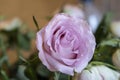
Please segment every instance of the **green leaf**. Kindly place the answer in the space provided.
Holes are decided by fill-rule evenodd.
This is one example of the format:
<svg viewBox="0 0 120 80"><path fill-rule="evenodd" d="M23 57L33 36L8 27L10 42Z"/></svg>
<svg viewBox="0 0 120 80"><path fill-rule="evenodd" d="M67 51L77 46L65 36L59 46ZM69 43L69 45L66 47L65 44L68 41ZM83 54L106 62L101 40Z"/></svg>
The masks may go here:
<svg viewBox="0 0 120 80"><path fill-rule="evenodd" d="M115 47L120 47L120 39L118 38L114 38L116 39L111 39L102 41L99 45L102 46L107 46L105 45Z"/></svg>
<svg viewBox="0 0 120 80"><path fill-rule="evenodd" d="M30 80L25 76L24 72L26 68L26 66L24 65L19 65L18 67L17 74L17 78L20 80Z"/></svg>
<svg viewBox="0 0 120 80"><path fill-rule="evenodd" d="M71 80L71 76L58 72L55 72L54 80Z"/></svg>
<svg viewBox="0 0 120 80"><path fill-rule="evenodd" d="M60 80L70 80L70 76L65 74L61 73L59 79Z"/></svg>
<svg viewBox="0 0 120 80"><path fill-rule="evenodd" d="M8 60L8 56L4 56L0 57L0 69L5 62L6 64Z"/></svg>
<svg viewBox="0 0 120 80"><path fill-rule="evenodd" d="M97 44L98 44L103 40L107 38L110 31L109 29L111 21L111 13L106 13L108 14L105 14L98 27L98 28L95 33L95 36Z"/></svg>
<svg viewBox="0 0 120 80"><path fill-rule="evenodd" d="M24 57L20 56L19 55L19 59L24 62L28 65L30 64Z"/></svg>
<svg viewBox="0 0 120 80"><path fill-rule="evenodd" d="M94 57L93 57L92 61L98 61L105 62L111 64L112 64L112 58L111 58L113 54L116 50L117 48L116 47L108 46L101 46L99 47L95 50L95 51Z"/></svg>
<svg viewBox="0 0 120 80"><path fill-rule="evenodd" d="M105 62L111 64L112 64L112 56L115 51L119 48L120 48L120 39L118 38L112 38L114 39L110 39L102 41L98 46L95 51L94 58L93 56L93 61L100 61Z"/></svg>
<svg viewBox="0 0 120 80"><path fill-rule="evenodd" d="M92 61L89 65L94 66L103 65L115 70L120 71L120 68L117 67L113 65L103 62L96 61Z"/></svg>
<svg viewBox="0 0 120 80"><path fill-rule="evenodd" d="M29 65L26 69L25 72L25 74L27 77L28 78L31 80L37 80L37 77L34 69Z"/></svg>
<svg viewBox="0 0 120 80"><path fill-rule="evenodd" d="M41 62L38 56L38 52L33 52L31 56L30 55L29 59L26 60L31 64L31 66L35 68L40 64L41 64Z"/></svg>
<svg viewBox="0 0 120 80"><path fill-rule="evenodd" d="M6 45L7 43L9 47L13 47L13 45L17 43L17 38L18 37L14 36L18 34L18 29L15 29L11 31L7 31L3 30L2 29L1 34L4 34L4 37L7 37L7 41L5 43Z"/></svg>
<svg viewBox="0 0 120 80"><path fill-rule="evenodd" d="M35 38L36 34L34 33L36 32L30 31L25 35L30 39L31 39Z"/></svg>
<svg viewBox="0 0 120 80"><path fill-rule="evenodd" d="M0 72L2 76L2 79L5 80L9 80L9 79L5 71L3 70L0 71Z"/></svg>
<svg viewBox="0 0 120 80"><path fill-rule="evenodd" d="M8 61L8 57L6 51L6 46L4 41L2 41L4 40L0 38L0 47L2 54L0 58L0 66L1 68L4 62L5 64L6 62L7 66L11 66L10 65Z"/></svg>
<svg viewBox="0 0 120 80"><path fill-rule="evenodd" d="M17 38L18 42L18 45L21 49L28 50L30 49L30 39L27 37L25 37L27 36L19 33L17 36L18 40Z"/></svg>
<svg viewBox="0 0 120 80"><path fill-rule="evenodd" d="M50 77L51 73L44 65L40 64L37 68L37 73L43 77Z"/></svg>

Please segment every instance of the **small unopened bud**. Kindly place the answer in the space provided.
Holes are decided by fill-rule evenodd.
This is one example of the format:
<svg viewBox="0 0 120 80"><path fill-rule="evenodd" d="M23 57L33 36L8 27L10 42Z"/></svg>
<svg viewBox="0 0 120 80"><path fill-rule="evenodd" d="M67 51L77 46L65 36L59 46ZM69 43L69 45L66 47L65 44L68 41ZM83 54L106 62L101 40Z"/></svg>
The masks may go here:
<svg viewBox="0 0 120 80"><path fill-rule="evenodd" d="M117 22L112 22L111 26L111 30L113 34L117 37L120 37L120 21L115 21Z"/></svg>
<svg viewBox="0 0 120 80"><path fill-rule="evenodd" d="M101 66L95 66L91 68L88 70L83 70L81 74L80 75L78 80L119 80L120 78L120 73L109 68L103 65Z"/></svg>
<svg viewBox="0 0 120 80"><path fill-rule="evenodd" d="M113 55L112 58L113 64L118 67L120 67L120 49L117 49Z"/></svg>

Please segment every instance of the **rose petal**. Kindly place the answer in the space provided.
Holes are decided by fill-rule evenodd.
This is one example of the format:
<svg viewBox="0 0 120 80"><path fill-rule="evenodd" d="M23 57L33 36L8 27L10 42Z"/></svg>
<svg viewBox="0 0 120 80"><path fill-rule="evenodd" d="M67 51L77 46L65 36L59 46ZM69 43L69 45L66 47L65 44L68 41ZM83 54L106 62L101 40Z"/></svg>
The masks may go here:
<svg viewBox="0 0 120 80"><path fill-rule="evenodd" d="M76 61L75 68L75 72L79 73L89 64L87 62L89 61L84 58L84 59L79 58L81 59L78 59L78 61Z"/></svg>
<svg viewBox="0 0 120 80"><path fill-rule="evenodd" d="M48 60L47 60L50 65L54 66L55 70L57 70L61 72L66 74L73 75L74 74L73 70L74 69L70 67L65 65L62 63L56 60L52 57L48 55L46 55L46 56ZM52 71L52 70L51 69L51 71Z"/></svg>
<svg viewBox="0 0 120 80"><path fill-rule="evenodd" d="M37 42L37 47L39 51L39 57L44 65L49 66L48 61L47 63L45 53L42 48L43 46L42 47L43 41L42 35L43 37L42 33L43 35L43 30L42 30L36 34L38 35L37 38L36 42L37 40L36 44ZM40 37L40 35L41 35L41 36Z"/></svg>
<svg viewBox="0 0 120 80"><path fill-rule="evenodd" d="M74 66L74 65L76 61L76 59L68 59L62 58L62 61L67 65L69 65Z"/></svg>

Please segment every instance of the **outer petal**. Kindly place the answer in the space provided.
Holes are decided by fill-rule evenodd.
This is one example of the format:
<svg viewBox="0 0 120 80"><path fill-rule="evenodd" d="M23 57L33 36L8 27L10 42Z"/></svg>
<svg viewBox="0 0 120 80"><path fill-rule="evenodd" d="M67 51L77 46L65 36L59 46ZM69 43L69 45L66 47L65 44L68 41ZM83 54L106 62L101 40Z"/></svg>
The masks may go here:
<svg viewBox="0 0 120 80"><path fill-rule="evenodd" d="M75 68L75 72L80 73L81 73L82 70L88 65L88 61L82 61L82 59L80 63L80 61L75 64L77 65L73 68Z"/></svg>
<svg viewBox="0 0 120 80"><path fill-rule="evenodd" d="M69 67L70 66L65 65L59 61L58 61L49 55L46 55L46 56L48 60L47 60L49 64L53 66L56 72L58 70L59 71L66 74L73 75L74 73L73 68ZM51 71L52 71L52 70L51 69Z"/></svg>
<svg viewBox="0 0 120 80"><path fill-rule="evenodd" d="M46 59L46 54L48 54L44 51L43 46L43 41L44 37L43 39L44 33L44 29L43 29L37 33L37 38L36 42L37 48L39 51L39 57L44 65L50 68L51 70L52 68L48 63Z"/></svg>

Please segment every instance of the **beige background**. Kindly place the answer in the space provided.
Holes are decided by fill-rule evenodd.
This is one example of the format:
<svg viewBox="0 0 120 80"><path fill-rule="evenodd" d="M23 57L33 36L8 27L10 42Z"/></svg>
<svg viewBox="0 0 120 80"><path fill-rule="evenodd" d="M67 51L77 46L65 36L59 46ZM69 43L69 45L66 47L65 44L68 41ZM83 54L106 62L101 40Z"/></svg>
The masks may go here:
<svg viewBox="0 0 120 80"><path fill-rule="evenodd" d="M36 18L40 26L44 26L47 20L46 21L46 16L47 16L51 15L54 11L62 5L62 4L70 2L68 3L75 3L78 1L76 0L0 0L0 14L3 15L7 16L7 17L11 18L16 16L19 17L31 27L34 27L35 26L32 20L32 17L33 15L37 17Z"/></svg>
<svg viewBox="0 0 120 80"><path fill-rule="evenodd" d="M14 17L16 16L21 18L19 19L21 19L31 27L36 28L33 26L35 26L32 20L32 17L33 15L37 17L36 18L40 26L44 26L45 25L47 20L46 21L45 17L50 15L58 8L62 6L62 4L66 3L70 3L74 4L78 2L78 0L0 0L0 15L4 15L10 18ZM117 19L120 13L120 0L94 0L96 5L97 5L98 9L99 9L103 12L111 11L115 13L115 16Z"/></svg>

